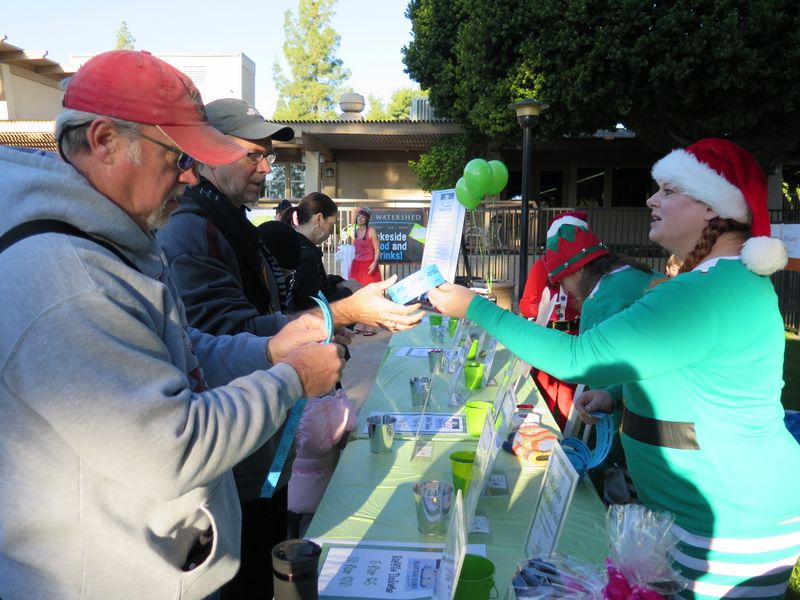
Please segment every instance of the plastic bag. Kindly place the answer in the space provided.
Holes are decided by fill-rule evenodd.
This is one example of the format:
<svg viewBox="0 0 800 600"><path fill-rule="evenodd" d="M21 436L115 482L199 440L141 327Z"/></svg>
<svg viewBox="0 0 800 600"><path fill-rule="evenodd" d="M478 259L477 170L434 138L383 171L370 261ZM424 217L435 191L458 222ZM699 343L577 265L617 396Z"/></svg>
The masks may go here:
<svg viewBox="0 0 800 600"><path fill-rule="evenodd" d="M679 576L672 566L671 551L678 542L670 530L675 519L671 514L654 512L639 504L611 505L607 514L607 529L609 536L609 558L606 562L610 578L604 598L611 600L641 599L646 600L656 599L679 592L685 588L687 582Z"/></svg>
<svg viewBox="0 0 800 600"><path fill-rule="evenodd" d="M340 272L343 279L349 279L350 269L355 256L355 247L350 244L343 244L339 245L335 254L335 259L339 261L340 265Z"/></svg>
<svg viewBox="0 0 800 600"><path fill-rule="evenodd" d="M609 557L602 566L556 555L546 558L534 557L520 564L512 580L516 597L535 600L548 598L614 600L660 600L682 591L687 583L671 566L671 551L678 541L670 531L674 519L671 514L653 512L639 504L611 505L606 517L607 531L609 535Z"/></svg>

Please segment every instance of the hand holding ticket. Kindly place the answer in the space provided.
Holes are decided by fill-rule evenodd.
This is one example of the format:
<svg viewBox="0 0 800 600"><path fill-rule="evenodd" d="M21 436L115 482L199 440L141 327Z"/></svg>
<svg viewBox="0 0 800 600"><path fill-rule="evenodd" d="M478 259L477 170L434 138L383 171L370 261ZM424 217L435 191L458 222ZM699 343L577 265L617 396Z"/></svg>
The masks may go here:
<svg viewBox="0 0 800 600"><path fill-rule="evenodd" d="M406 304L417 299L420 296L445 282L436 264L432 264L405 278L389 288L387 292L390 298L395 302L399 304Z"/></svg>

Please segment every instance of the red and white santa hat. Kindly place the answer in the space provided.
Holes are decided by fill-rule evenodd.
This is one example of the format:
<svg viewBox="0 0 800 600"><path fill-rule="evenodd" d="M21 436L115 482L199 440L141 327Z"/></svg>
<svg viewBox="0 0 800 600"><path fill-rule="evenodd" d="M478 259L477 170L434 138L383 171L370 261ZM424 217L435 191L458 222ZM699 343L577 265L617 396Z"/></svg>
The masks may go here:
<svg viewBox="0 0 800 600"><path fill-rule="evenodd" d="M751 154L739 146L725 139L709 138L698 141L684 149L676 149L655 163L652 169L652 176L656 182L672 184L689 196L708 205L724 218L750 225L752 237L746 241L740 253L740 258L750 271L760 275L769 275L785 267L787 260L787 251L782 241L770 237L770 222L767 204L767 182L764 173Z"/></svg>

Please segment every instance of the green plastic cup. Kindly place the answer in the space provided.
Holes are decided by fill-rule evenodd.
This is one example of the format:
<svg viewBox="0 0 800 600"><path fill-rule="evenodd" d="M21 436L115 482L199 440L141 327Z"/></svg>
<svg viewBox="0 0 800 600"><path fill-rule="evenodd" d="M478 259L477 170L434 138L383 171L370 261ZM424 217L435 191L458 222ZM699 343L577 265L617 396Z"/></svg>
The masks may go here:
<svg viewBox="0 0 800 600"><path fill-rule="evenodd" d="M453 483L455 490L461 490L463 498L466 496L472 477L474 461L476 456L475 451L457 451L450 454Z"/></svg>
<svg viewBox="0 0 800 600"><path fill-rule="evenodd" d="M459 319L450 316L448 323L448 332L450 337L454 336L458 327Z"/></svg>
<svg viewBox="0 0 800 600"><path fill-rule="evenodd" d="M469 553L464 555L464 559L457 583L454 600L490 600L494 582L493 577L495 570L494 564L488 558Z"/></svg>
<svg viewBox="0 0 800 600"><path fill-rule="evenodd" d="M473 339L471 343L467 352L467 357L466 355L467 360L472 360L476 358L478 349L478 345L479 341L477 339ZM477 388L472 388L475 389Z"/></svg>
<svg viewBox="0 0 800 600"><path fill-rule="evenodd" d="M483 384L483 379L485 366L482 362L472 361L467 361L464 366L465 386L470 390L477 390L481 388Z"/></svg>
<svg viewBox="0 0 800 600"><path fill-rule="evenodd" d="M473 400L465 402L465 413L468 433L474 437L479 437L483 429L485 419L493 413L493 403L486 401Z"/></svg>
<svg viewBox="0 0 800 600"><path fill-rule="evenodd" d="M429 322L430 326L438 326L442 324L442 315L438 314L430 314L429 317Z"/></svg>

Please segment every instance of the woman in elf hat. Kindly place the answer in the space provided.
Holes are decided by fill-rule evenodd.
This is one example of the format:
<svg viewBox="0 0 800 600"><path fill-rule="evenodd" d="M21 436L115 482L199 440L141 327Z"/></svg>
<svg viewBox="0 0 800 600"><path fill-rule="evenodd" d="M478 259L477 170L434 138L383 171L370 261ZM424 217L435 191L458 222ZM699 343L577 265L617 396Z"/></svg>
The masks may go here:
<svg viewBox="0 0 800 600"><path fill-rule="evenodd" d="M548 227L545 254L533 267L541 271L540 280L544 279L557 300L547 326L577 334L579 330L585 331L628 306L644 294L656 276L648 266L630 258L614 255L590 229L585 211L564 212L553 218ZM563 428L569 414L575 384L567 384L542 371L537 371L536 380L558 424ZM520 308L522 313L524 304L521 299ZM530 289L526 282L526 293Z"/></svg>
<svg viewBox="0 0 800 600"><path fill-rule="evenodd" d="M449 283L429 292L430 301L443 313L471 318L529 363L562 378L586 383L595 388L622 383L624 401L621 436L630 471L642 502L652 510L673 512L679 544L672 557L690 583L683 596L698 598L782 598L800 549L800 447L784 427L781 403L784 329L770 275L785 266L788 254L780 241L770 238L766 178L753 157L739 146L722 139L704 139L657 161L652 172L660 189L646 202L651 211L650 238L684 260L680 275L655 286L633 305L576 337L535 325ZM587 394L575 404L589 423L595 420L588 413L613 410L615 397L600 389Z"/></svg>

